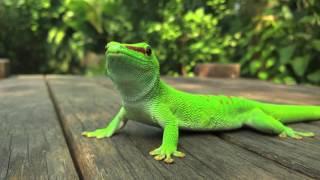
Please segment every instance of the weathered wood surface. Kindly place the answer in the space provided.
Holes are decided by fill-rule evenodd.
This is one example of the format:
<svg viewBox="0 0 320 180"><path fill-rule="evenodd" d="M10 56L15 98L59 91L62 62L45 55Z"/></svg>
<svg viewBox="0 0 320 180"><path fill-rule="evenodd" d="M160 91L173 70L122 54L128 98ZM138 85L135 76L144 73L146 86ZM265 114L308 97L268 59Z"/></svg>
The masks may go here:
<svg viewBox="0 0 320 180"><path fill-rule="evenodd" d="M13 78L0 81L0 179L79 179L74 166L66 142L51 101L49 97L46 85L42 76L30 76L27 78Z"/></svg>
<svg viewBox="0 0 320 180"><path fill-rule="evenodd" d="M85 179L163 179L167 178L186 179L297 179L320 178L320 138L307 138L301 141L279 138L244 129L239 131L214 133L194 133L182 132L180 139L180 149L188 154L184 160L176 159L175 164L169 165L154 160L148 155L148 151L160 145L162 133L160 129L151 127L133 122L129 122L127 126L120 133L109 139L98 140L85 138L80 135L82 131L104 127L120 106L120 100L110 81L105 78L97 78L93 79L73 76L48 76L46 79L49 85L52 96L57 109L72 153L79 168L79 175ZM238 95L255 99L280 103L313 104L320 104L320 88L315 87L287 86L278 85L252 80L231 80L185 79L165 78L167 82L178 88L188 91L209 94L219 94ZM320 126L318 122L301 124L291 125L302 130L311 130L320 135Z"/></svg>
<svg viewBox="0 0 320 180"><path fill-rule="evenodd" d="M44 79L42 76L28 76L17 78L12 78L0 81L0 179L152 179L290 179L320 179L320 122L302 123L289 125L301 130L309 130L315 132L318 136L300 141L289 139L282 139L246 129L229 132L203 133L182 132L180 139L180 149L188 154L184 160L177 159L174 165L168 165L154 160L148 155L148 151L156 147L161 143L162 133L160 129L133 122L129 122L127 126L118 134L110 139L88 139L81 136L82 131L103 127L117 111L120 105L120 100L110 81L106 78L87 78L72 76L49 76ZM195 93L237 95L270 102L302 104L320 104L320 88L311 86L284 86L253 80L194 79L172 78L164 78L167 82L178 88Z"/></svg>

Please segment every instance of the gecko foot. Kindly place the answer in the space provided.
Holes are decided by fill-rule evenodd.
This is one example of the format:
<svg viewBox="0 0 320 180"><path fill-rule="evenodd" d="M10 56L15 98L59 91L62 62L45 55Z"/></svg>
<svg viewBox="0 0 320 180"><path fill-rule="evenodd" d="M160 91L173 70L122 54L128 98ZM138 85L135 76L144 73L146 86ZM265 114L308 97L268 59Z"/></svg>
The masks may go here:
<svg viewBox="0 0 320 180"><path fill-rule="evenodd" d="M86 131L82 133L83 136L90 137L94 137L98 139L104 138L107 137L111 137L113 133L112 131L108 130L108 128L104 128L100 129L96 129L95 131Z"/></svg>
<svg viewBox="0 0 320 180"><path fill-rule="evenodd" d="M316 135L312 132L304 132L296 131L290 128L286 128L283 132L279 134L279 137L283 138L288 137L290 137L296 139L302 139L304 137L313 137Z"/></svg>
<svg viewBox="0 0 320 180"><path fill-rule="evenodd" d="M148 153L153 156L154 156L154 159L159 161L163 160L165 163L170 164L174 162L172 155L176 157L180 157L181 158L185 157L185 154L182 152L176 150L172 150L172 148L168 148L160 146L160 147L153 150Z"/></svg>

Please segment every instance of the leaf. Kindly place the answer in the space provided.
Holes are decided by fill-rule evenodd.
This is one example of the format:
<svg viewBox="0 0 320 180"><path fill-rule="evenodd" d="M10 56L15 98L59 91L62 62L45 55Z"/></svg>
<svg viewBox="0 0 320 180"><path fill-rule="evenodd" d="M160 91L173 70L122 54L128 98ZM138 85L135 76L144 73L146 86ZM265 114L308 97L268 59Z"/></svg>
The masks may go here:
<svg viewBox="0 0 320 180"><path fill-rule="evenodd" d="M267 72L263 71L262 71L258 73L258 78L262 80L267 80L269 76Z"/></svg>
<svg viewBox="0 0 320 180"><path fill-rule="evenodd" d="M265 66L267 67L265 68L269 68L273 67L275 63L275 59L273 58L269 58L271 59L268 59Z"/></svg>
<svg viewBox="0 0 320 180"><path fill-rule="evenodd" d="M284 83L288 85L292 85L296 84L296 82L292 77L288 76L286 76L286 78L285 76L283 80L284 82Z"/></svg>
<svg viewBox="0 0 320 180"><path fill-rule="evenodd" d="M60 44L62 41L65 35L65 32L63 30L59 30L56 34L55 41L56 44Z"/></svg>
<svg viewBox="0 0 320 180"><path fill-rule="evenodd" d="M316 83L320 83L320 70L318 70L308 75L307 78L309 80L312 82Z"/></svg>
<svg viewBox="0 0 320 180"><path fill-rule="evenodd" d="M282 6L282 12L284 16L285 19L292 19L293 16L291 11L288 6Z"/></svg>
<svg viewBox="0 0 320 180"><path fill-rule="evenodd" d="M250 64L250 72L251 74L255 74L258 70L259 69L261 68L262 64L259 60L254 60L256 61L252 61Z"/></svg>
<svg viewBox="0 0 320 180"><path fill-rule="evenodd" d="M294 58L294 59L291 63L292 66L294 71L298 76L302 77L305 73L309 64L310 60L310 56L308 55L304 56L302 56Z"/></svg>
<svg viewBox="0 0 320 180"><path fill-rule="evenodd" d="M278 69L280 73L285 73L286 71L286 67L283 65L281 65Z"/></svg>
<svg viewBox="0 0 320 180"><path fill-rule="evenodd" d="M311 43L312 47L318 51L320 51L320 40L316 39L315 41L314 39Z"/></svg>
<svg viewBox="0 0 320 180"><path fill-rule="evenodd" d="M280 59L280 63L282 64L286 64L291 58L296 47L295 45L290 45L288 46L283 48L279 48L281 49L277 52L279 52Z"/></svg>
<svg viewBox="0 0 320 180"><path fill-rule="evenodd" d="M49 43L53 42L53 40L56 35L58 31L59 30L55 27L51 29L50 29L48 33L48 37L47 40Z"/></svg>

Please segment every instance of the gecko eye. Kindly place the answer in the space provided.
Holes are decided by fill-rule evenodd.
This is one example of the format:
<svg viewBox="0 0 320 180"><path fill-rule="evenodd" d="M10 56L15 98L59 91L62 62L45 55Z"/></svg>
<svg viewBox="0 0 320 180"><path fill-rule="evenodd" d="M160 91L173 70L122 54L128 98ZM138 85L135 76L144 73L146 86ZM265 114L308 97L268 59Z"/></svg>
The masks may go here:
<svg viewBox="0 0 320 180"><path fill-rule="evenodd" d="M145 51L148 56L150 56L152 53L152 51L150 46L147 46Z"/></svg>

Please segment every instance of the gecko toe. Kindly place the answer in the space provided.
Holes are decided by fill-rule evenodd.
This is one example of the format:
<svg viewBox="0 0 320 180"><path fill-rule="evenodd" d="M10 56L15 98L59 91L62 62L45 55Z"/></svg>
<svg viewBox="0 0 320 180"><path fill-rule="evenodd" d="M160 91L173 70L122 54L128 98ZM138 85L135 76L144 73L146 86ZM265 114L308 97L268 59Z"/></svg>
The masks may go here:
<svg viewBox="0 0 320 180"><path fill-rule="evenodd" d="M283 132L279 134L279 137L283 138L288 137L299 140L303 139L303 137L314 137L315 135L314 133L310 132L304 132L296 131L291 128L286 128Z"/></svg>
<svg viewBox="0 0 320 180"><path fill-rule="evenodd" d="M160 155L156 155L154 158L154 159L159 161L163 160L166 156L163 154L158 154Z"/></svg>
<svg viewBox="0 0 320 180"><path fill-rule="evenodd" d="M89 132L85 131L80 134L83 136L87 136L87 133Z"/></svg>
<svg viewBox="0 0 320 180"><path fill-rule="evenodd" d="M172 164L174 162L173 158L170 157L172 156L167 156L164 160L164 162L168 164Z"/></svg>
<svg viewBox="0 0 320 180"><path fill-rule="evenodd" d="M177 157L181 158L185 157L185 153L179 151L175 151L173 154L176 158Z"/></svg>
<svg viewBox="0 0 320 180"><path fill-rule="evenodd" d="M159 155L161 150L161 148L157 148L149 152L149 155L156 156L154 155Z"/></svg>

